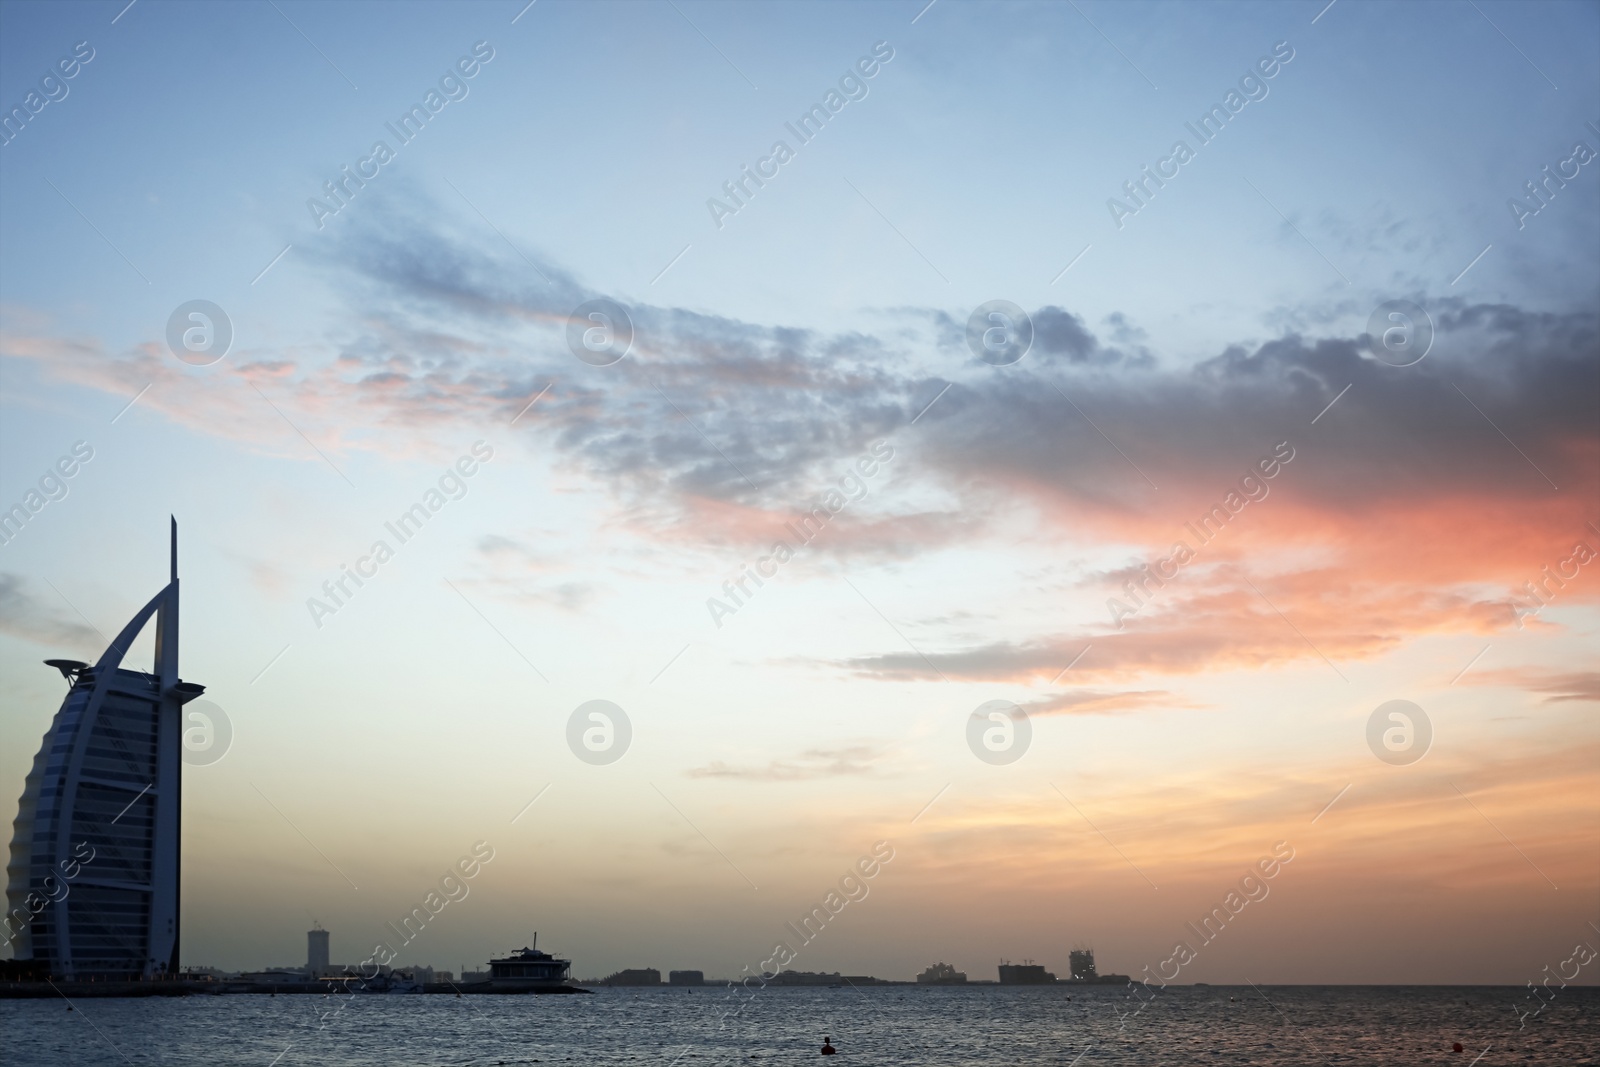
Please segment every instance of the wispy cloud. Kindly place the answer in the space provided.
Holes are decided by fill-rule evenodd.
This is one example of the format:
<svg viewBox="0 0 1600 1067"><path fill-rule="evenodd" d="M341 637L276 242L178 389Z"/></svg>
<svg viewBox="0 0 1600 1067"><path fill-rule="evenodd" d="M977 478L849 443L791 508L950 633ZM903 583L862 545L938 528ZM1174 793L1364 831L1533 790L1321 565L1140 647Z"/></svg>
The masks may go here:
<svg viewBox="0 0 1600 1067"><path fill-rule="evenodd" d="M1483 672L1467 677L1473 685L1513 688L1546 695L1543 703L1582 702L1600 702L1600 671L1553 671L1530 668L1519 668Z"/></svg>
<svg viewBox="0 0 1600 1067"><path fill-rule="evenodd" d="M1191 701L1166 690L1140 690L1120 691L1085 689L1076 689L1048 695L1022 704L1023 709L1033 715L1111 715L1151 708L1191 708L1197 706Z"/></svg>
<svg viewBox="0 0 1600 1067"><path fill-rule="evenodd" d="M86 656L93 655L102 650L106 640L97 630L77 616L70 604L61 603L55 592L37 591L35 586L15 573L0 572L0 632L50 648L56 655L63 644Z"/></svg>
<svg viewBox="0 0 1600 1067"><path fill-rule="evenodd" d="M871 745L855 745L835 748L811 748L794 757L774 760L762 765L732 765L722 761L716 761L687 771L688 777L732 779L752 781L793 781L823 778L864 776L876 774L887 758L887 753L881 748Z"/></svg>

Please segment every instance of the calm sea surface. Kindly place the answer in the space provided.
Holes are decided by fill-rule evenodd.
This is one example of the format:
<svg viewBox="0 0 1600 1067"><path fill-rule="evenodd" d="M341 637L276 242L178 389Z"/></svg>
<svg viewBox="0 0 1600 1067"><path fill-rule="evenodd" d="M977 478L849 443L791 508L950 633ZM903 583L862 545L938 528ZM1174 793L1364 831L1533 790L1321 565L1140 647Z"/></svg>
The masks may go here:
<svg viewBox="0 0 1600 1067"><path fill-rule="evenodd" d="M832 1064L1015 1064L1150 1065L1159 1064L1344 1064L1600 1064L1600 990L1569 987L1519 1031L1515 1007L1529 1007L1523 988L1446 987L1233 987L1169 988L1139 1013L1124 989L912 988L762 990L719 1029L720 1016L744 1001L719 988L603 991L591 996L508 996L368 995L344 999L291 995L79 1000L71 1013L64 1000L0 1001L0 1062L19 1067L128 1063L212 1067L334 1065L652 1064L661 1067L813 1061L826 1033L841 1051Z"/></svg>

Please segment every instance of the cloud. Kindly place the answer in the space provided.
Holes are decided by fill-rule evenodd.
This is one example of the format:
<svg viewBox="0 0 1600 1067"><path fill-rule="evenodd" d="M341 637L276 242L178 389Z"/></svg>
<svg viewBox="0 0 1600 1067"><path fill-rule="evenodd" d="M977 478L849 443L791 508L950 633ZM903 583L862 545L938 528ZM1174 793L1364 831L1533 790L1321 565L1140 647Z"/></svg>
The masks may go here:
<svg viewBox="0 0 1600 1067"><path fill-rule="evenodd" d="M1548 694L1543 703L1581 702L1600 702L1600 672L1594 671L1559 672L1528 668L1520 668L1483 672L1467 676L1473 685L1515 688L1535 693Z"/></svg>
<svg viewBox="0 0 1600 1067"><path fill-rule="evenodd" d="M227 549L224 554L248 573L251 583L255 588L272 597L281 597L290 589L290 574L279 562Z"/></svg>
<svg viewBox="0 0 1600 1067"><path fill-rule="evenodd" d="M565 569L562 557L554 552L536 550L527 542L502 535L492 534L481 537L477 544L478 551L486 558L534 574L547 574Z"/></svg>
<svg viewBox="0 0 1600 1067"><path fill-rule="evenodd" d="M318 344L239 353L208 377L188 374L151 342L115 355L91 340L52 338L24 318L4 340L6 355L40 361L49 373L103 389L117 406L153 380L141 407L248 447L317 462L274 405L325 452L426 450L430 439L512 421L547 386L549 391L513 429L555 457L559 468L611 493L625 524L655 541L760 552L875 438L895 443L894 492L879 492L836 519L810 550L841 559L908 559L938 547L977 546L1024 521L1065 550L1126 545L1128 569L1158 558L1281 442L1296 457L1181 577L1099 652L1120 670L1180 671L1381 654L1419 632L1489 632L1510 621L1510 595L1587 533L1584 487L1600 477L1600 438L1592 399L1600 389L1600 319L1592 308L1551 312L1447 299L1429 301L1439 331L1429 358L1403 369L1372 359L1364 336L1285 336L1229 346L1188 367L1106 346L1073 310L1050 306L1035 313L1037 352L1011 368L982 365L965 350L963 317L943 309L901 309L876 333L745 322L690 309L626 301L636 330L633 353L613 368L582 365L565 348L565 315L595 293L554 263L528 264L473 240L441 210L408 210L409 226L393 227L381 196L320 255L332 291L353 310ZM1027 641L940 653L946 675L1054 675L1060 654L1104 631L1097 619ZM891 655L851 660L851 669L882 675L926 670L920 659ZM1116 313L1105 317L1116 345L1140 345L1138 328ZM577 607L581 588L537 593ZM1600 597L1592 583L1571 588L1575 602ZM1243 579L1273 598L1271 610Z"/></svg>
<svg viewBox="0 0 1600 1067"><path fill-rule="evenodd" d="M0 572L0 630L12 636L50 648L58 654L63 647L87 656L97 655L108 644L108 640L92 627L75 620L65 612L45 604L25 588L25 581L21 576L8 572Z"/></svg>
<svg viewBox="0 0 1600 1067"><path fill-rule="evenodd" d="M512 333L541 371L495 390L511 413L552 374L559 380L540 421L570 460L621 490L713 499L765 511L796 508L834 464L876 437L898 434L946 384L952 388L919 422L917 441L925 472L964 497L972 481L996 482L1109 529L1165 523L1217 486L1224 486L1274 443L1288 436L1311 457L1289 495L1316 511L1349 516L1371 507L1506 494L1535 501L1550 488L1497 431L1503 431L1558 484L1594 467L1600 448L1585 399L1596 385L1596 318L1592 312L1536 313L1505 306L1439 302L1439 341L1461 355L1396 369L1365 355L1362 337L1309 339L1293 334L1251 347L1231 346L1194 367L1161 370L1107 348L1071 310L1047 306L1034 313L1037 355L999 375L976 365L965 348L964 325L942 310L909 310L910 335L843 333L747 323L679 308L635 304L636 352L607 375L576 376L562 333L565 311L592 294L547 264L556 285L511 286L505 279L527 276L438 230L397 232L374 222L352 232L341 269L354 271L393 332L390 341L343 358L380 365L397 403L443 403L472 366L491 371L506 327L544 326ZM1156 499L1122 454L1166 488ZM1122 316L1111 316L1114 338L1138 336ZM1349 391L1314 430L1309 421L1348 386ZM419 369L438 379L418 397ZM426 368L414 365L417 350L437 354Z"/></svg>
<svg viewBox="0 0 1600 1067"><path fill-rule="evenodd" d="M1503 307L1474 307L1441 317L1441 341L1462 351L1456 359L1394 369L1363 354L1360 338L1306 339L1291 335L1250 348L1232 347L1190 369L1159 372L1104 372L1074 379L1025 372L961 385L929 413L924 439L947 477L995 479L1037 498L1080 509L1081 517L1106 530L1164 517L1169 525L1225 488L1278 441L1290 440L1306 460L1279 490L1302 506L1335 517L1407 509L1456 498L1516 500L1542 512L1555 491L1544 478L1572 486L1594 472L1600 451L1589 398L1600 384L1592 313L1534 315ZM1310 422L1343 392L1338 404L1312 426Z"/></svg>
<svg viewBox="0 0 1600 1067"><path fill-rule="evenodd" d="M1165 690L1116 691L1087 689L1076 689L1048 695L1020 705L1030 715L1102 715L1115 714L1153 707L1196 707L1193 703Z"/></svg>
<svg viewBox="0 0 1600 1067"><path fill-rule="evenodd" d="M1042 355L1064 356L1068 362L1088 362L1099 348L1098 341L1084 326L1080 317L1058 307L1048 305L1032 315L1035 346Z"/></svg>
<svg viewBox="0 0 1600 1067"><path fill-rule="evenodd" d="M1239 567L1228 565L1194 576L1180 577L1119 629L1112 628L1108 611L1097 628L1062 632L1029 640L1002 640L942 651L923 646L923 653L893 651L832 661L830 665L861 677L889 681L951 679L1051 685L1070 663L1074 679L1121 681L1148 674L1180 675L1327 660L1334 664L1381 655L1423 634L1489 634L1515 623L1510 604L1436 591L1354 581L1340 572L1314 569L1257 577L1257 588L1251 588Z"/></svg>
<svg viewBox="0 0 1600 1067"><path fill-rule="evenodd" d="M491 579L472 582L499 597L528 604L553 607L568 613L581 614L595 602L604 590L592 582L572 579L561 581L554 579L573 570L568 557L552 548L534 548L530 542L491 533L478 539L477 549L491 575ZM541 535L554 540L556 533L548 531L534 531L535 536Z"/></svg>
<svg viewBox="0 0 1600 1067"><path fill-rule="evenodd" d="M870 776L876 774L878 766L887 758L885 751L873 745L856 745L828 749L816 748L807 750L796 757L772 761L762 766L734 766L719 760L687 771L688 777L732 779L752 781L794 781L836 777Z"/></svg>
<svg viewBox="0 0 1600 1067"><path fill-rule="evenodd" d="M1585 738L1567 738L1560 744L1525 747L1494 739L1430 753L1431 774L1396 778L1375 763L1355 768L1335 753L1262 771L1217 777L1216 771L1197 766L1130 792L1124 770L1059 781L1060 793L1045 789L973 801L953 791L918 822L929 846L919 852L919 882L959 877L974 865L1003 874L1008 885L1046 884L1058 893L1062 876L1090 885L1110 882L1149 892L1130 862L1166 892L1199 875L1203 892L1216 892L1213 871L1251 860L1270 842L1287 839L1308 861L1340 865L1395 879L1459 888L1462 884L1507 885L1521 892L1551 892L1545 882L1495 831L1498 826L1559 885L1592 883L1593 803L1600 744ZM1310 823L1346 785L1350 788L1314 827Z"/></svg>
<svg viewBox="0 0 1600 1067"><path fill-rule="evenodd" d="M770 511L797 508L836 465L877 437L915 434L923 474L964 497L972 483L996 484L1106 531L1133 533L1169 525L1230 482L1277 441L1291 439L1306 458L1280 492L1311 511L1347 517L1456 499L1517 501L1544 518L1552 482L1574 486L1600 468L1600 446L1590 401L1600 383L1596 315L1437 301L1437 355L1409 368L1390 367L1365 354L1363 337L1306 338L1294 333L1253 346L1233 345L1192 367L1166 367L1113 355L1071 310L1047 306L1034 313L1038 356L999 372L970 358L951 314L935 308L902 312L910 327L873 334L746 322L677 307L630 303L636 337L633 354L603 373L578 363L565 348L565 317L592 292L554 264L540 262L540 278L454 229L439 210L414 212L426 225L391 226L380 201L344 230L320 261L335 291L355 311L317 351L243 352L208 378L187 374L152 341L118 357L92 341L10 332L5 350L123 398L156 379L147 402L173 419L281 450L301 444L248 389L228 388L195 404L197 383L240 376L309 425L308 437L335 451L386 446L347 426L410 428L509 420L548 384L552 389L518 431L548 437L568 463L621 492L678 503L700 497ZM1135 337L1124 317L1111 315L1114 337ZM911 429L908 424L948 384L950 390ZM1342 399L1314 428L1310 421L1343 391Z"/></svg>

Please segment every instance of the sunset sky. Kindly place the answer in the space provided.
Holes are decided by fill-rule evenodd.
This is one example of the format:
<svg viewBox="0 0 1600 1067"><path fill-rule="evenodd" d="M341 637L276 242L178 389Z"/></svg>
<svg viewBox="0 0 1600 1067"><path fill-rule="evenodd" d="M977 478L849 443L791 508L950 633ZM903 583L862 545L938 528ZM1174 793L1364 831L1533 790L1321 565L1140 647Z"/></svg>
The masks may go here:
<svg viewBox="0 0 1600 1067"><path fill-rule="evenodd" d="M45 657L92 658L166 579L168 515L180 523L184 678L201 683L233 725L226 756L185 770L183 962L232 968L301 962L313 920L332 930L334 960L356 964L476 841L495 857L399 958L454 969L531 941L573 957L576 977L642 965L733 976L790 940L797 968L907 979L938 959L988 980L1003 957L1066 973L1069 948L1092 945L1104 972L1153 971L1182 941L1199 950L1176 981L1525 983L1600 927L1600 6L1571 3L979 4L496 3L322 6L111 1L0 6L0 108L24 110L0 147L0 508L30 513L0 549L0 820L5 825L64 687ZM596 367L568 349L569 315L595 298L625 306L634 340L621 361ZM992 299L1025 309L1034 339L1021 361L993 366L968 347L968 316ZM591 699L623 707L633 736L621 760L590 765L568 748L568 716ZM1368 748L1368 718L1391 699L1423 708L1433 739L1422 760L1394 766ZM1026 711L1032 744L1014 763L989 764L967 745L973 709L999 699ZM175 357L168 317L195 299L224 309L232 348L206 367ZM882 840L894 857L808 946L785 932ZM1294 856L1211 945L1188 930L1281 841ZM1420 362L1386 355L1368 320L1390 300L1422 307L1434 338ZM393 553L335 606L324 590L382 541ZM387 529L444 479L443 503L404 544ZM408 142L390 129L432 90L440 105ZM835 513L806 547L787 529L820 505ZM1125 589L1148 563L1174 576L1137 601ZM732 599L780 540L799 551ZM1189 528L1217 506L1231 521L1206 544ZM808 141L788 128L819 103L831 117ZM1209 141L1191 131L1216 104L1228 121Z"/></svg>

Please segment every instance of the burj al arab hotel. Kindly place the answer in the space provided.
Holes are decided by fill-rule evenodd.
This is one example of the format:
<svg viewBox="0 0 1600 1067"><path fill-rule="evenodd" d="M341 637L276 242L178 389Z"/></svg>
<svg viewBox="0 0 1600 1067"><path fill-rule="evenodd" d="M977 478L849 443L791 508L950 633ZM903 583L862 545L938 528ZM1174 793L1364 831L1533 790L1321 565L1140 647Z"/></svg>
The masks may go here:
<svg viewBox="0 0 1600 1067"><path fill-rule="evenodd" d="M179 680L179 592L176 521L172 525L171 580L124 627L94 665L60 658L45 662L59 670L69 687L26 777L13 832L6 872L7 930L16 960L30 959L50 976L128 980L177 973L179 960L180 829L183 705L202 694L205 687ZM122 667L123 656L152 617L156 625L154 663L150 672Z"/></svg>

